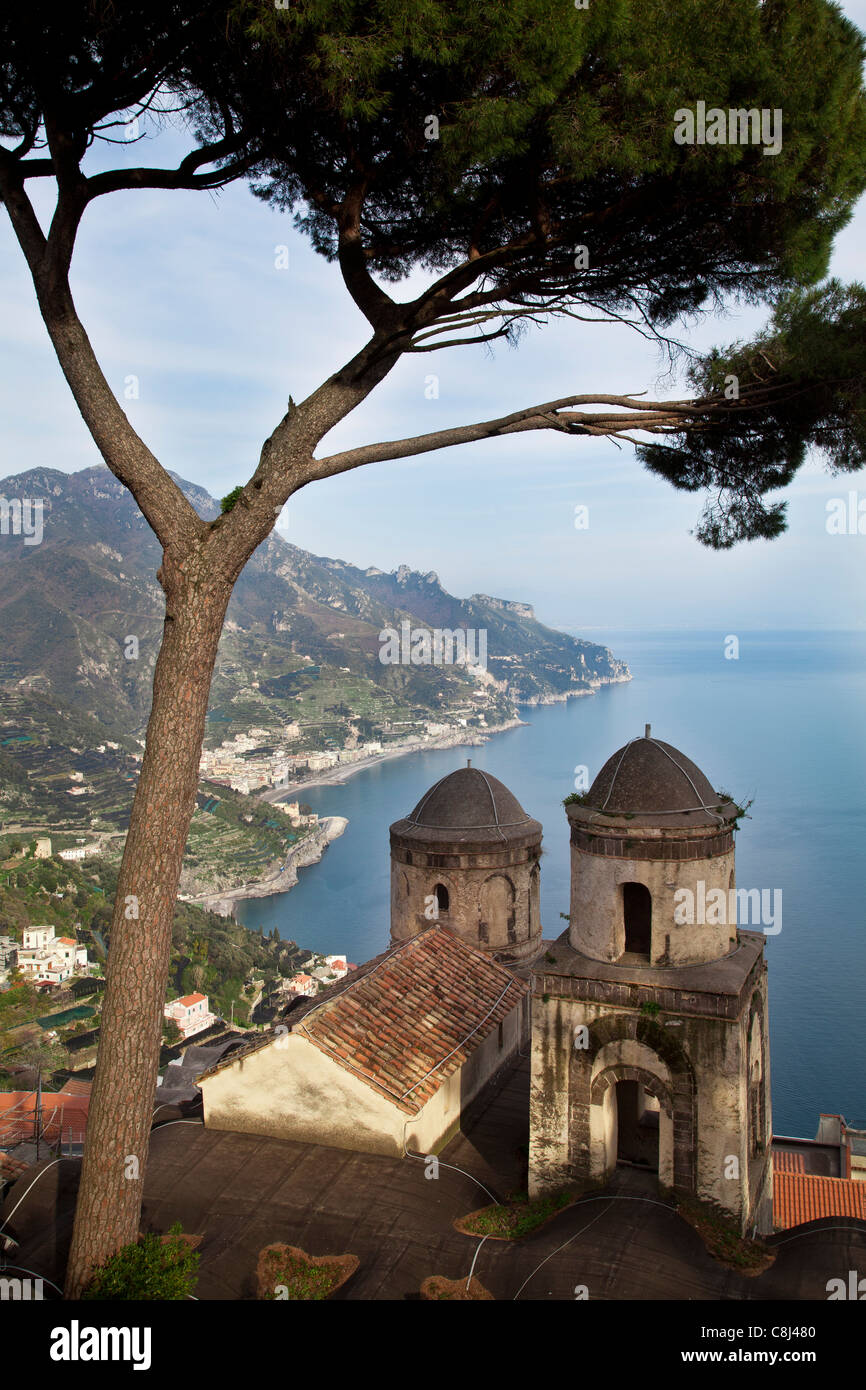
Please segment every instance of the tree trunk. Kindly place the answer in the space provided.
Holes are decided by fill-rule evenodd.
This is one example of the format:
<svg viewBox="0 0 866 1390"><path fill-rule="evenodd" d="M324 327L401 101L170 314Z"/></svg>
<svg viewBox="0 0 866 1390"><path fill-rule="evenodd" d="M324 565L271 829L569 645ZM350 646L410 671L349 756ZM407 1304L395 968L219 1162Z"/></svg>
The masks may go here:
<svg viewBox="0 0 866 1390"><path fill-rule="evenodd" d="M66 1298L78 1298L96 1267L105 1263L121 1246L137 1240L160 1049L176 895L198 783L198 773L211 678L232 583L204 572L204 547L191 564L174 565L165 553L159 577L167 596L163 638L156 665L146 745L122 861L112 921L97 1065L87 1124L85 1148L66 1283Z"/></svg>

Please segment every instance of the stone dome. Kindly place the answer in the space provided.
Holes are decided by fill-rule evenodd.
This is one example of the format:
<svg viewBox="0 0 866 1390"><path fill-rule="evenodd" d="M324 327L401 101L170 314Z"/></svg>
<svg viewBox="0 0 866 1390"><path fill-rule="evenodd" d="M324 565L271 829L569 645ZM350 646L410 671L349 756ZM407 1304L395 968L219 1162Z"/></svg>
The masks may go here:
<svg viewBox="0 0 866 1390"><path fill-rule="evenodd" d="M627 819L633 827L652 826L674 828L691 827L718 827L737 817L737 808L730 800L721 798L701 769L676 747L647 735L631 740L608 759L580 803L579 819L597 821Z"/></svg>
<svg viewBox="0 0 866 1390"><path fill-rule="evenodd" d="M540 887L541 823L527 815L513 794L498 779L468 763L433 784L408 816L390 826L391 868L391 937L393 943L416 935L434 921L479 950L511 964L523 964L535 958L541 948Z"/></svg>
<svg viewBox="0 0 866 1390"><path fill-rule="evenodd" d="M539 837L542 831L541 823L528 816L510 790L493 775L468 765L449 774L428 790L408 816L390 827L404 840L499 842Z"/></svg>

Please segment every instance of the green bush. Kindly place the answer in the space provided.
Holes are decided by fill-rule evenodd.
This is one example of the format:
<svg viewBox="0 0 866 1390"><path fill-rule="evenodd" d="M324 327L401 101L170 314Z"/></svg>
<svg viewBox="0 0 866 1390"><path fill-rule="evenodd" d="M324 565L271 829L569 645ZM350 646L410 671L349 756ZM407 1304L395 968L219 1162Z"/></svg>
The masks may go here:
<svg viewBox="0 0 866 1390"><path fill-rule="evenodd" d="M97 1270L90 1284L81 1296L83 1300L122 1301L146 1300L153 1301L186 1300L196 1284L199 1256L182 1237L181 1222L171 1227L167 1240L153 1233L146 1235L137 1243L124 1246L104 1266Z"/></svg>

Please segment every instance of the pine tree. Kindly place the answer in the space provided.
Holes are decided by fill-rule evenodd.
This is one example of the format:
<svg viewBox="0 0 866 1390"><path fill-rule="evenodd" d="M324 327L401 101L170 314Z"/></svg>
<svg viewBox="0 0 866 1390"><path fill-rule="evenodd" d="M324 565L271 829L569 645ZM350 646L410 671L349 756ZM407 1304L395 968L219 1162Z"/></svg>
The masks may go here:
<svg viewBox="0 0 866 1390"><path fill-rule="evenodd" d="M146 742L115 898L100 1047L67 1281L68 1296L78 1295L94 1268L137 1237L142 1188L125 1176L131 1154L145 1172L177 887L195 796L210 682L225 611L237 577L291 496L308 483L368 464L536 430L634 440L649 465L679 488L715 491L699 535L713 546L779 532L784 516L765 494L789 481L810 447L819 446L839 469L863 463L864 291L823 283L834 238L866 185L866 108L862 86L863 38L830 0L640 0L609 0L578 10L570 0L500 0L493 11L474 0L297 0L283 9L266 0L188 5L185 0L68 0L46 23L38 6L9 5L0 19L0 195L33 281L40 312L75 401L108 468L128 487L164 549L158 577L167 605ZM352 358L275 424L250 479L230 494L218 519L205 522L132 426L111 391L76 309L68 281L74 246L86 208L99 197L145 189L211 191L243 177L272 205L290 211L317 251L334 263L371 333ZM611 393L524 404L493 418L317 457L321 440L360 405L405 355L508 338L555 315L626 322L673 350L672 326L732 295L773 308L767 335L693 363L694 396L675 402ZM198 133L175 167L93 167L92 150L153 111ZM678 144L678 114L700 102L717 109L782 111L783 148L771 155L758 143ZM417 266L433 273L429 287L405 302L388 291ZM32 180L57 195L44 230L29 195Z"/></svg>

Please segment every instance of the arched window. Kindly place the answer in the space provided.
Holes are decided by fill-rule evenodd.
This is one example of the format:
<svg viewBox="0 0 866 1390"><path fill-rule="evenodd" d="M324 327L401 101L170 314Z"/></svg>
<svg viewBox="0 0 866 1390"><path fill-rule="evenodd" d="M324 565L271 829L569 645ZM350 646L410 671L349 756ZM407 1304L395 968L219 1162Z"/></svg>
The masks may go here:
<svg viewBox="0 0 866 1390"><path fill-rule="evenodd" d="M438 909L440 913L445 913L449 911L450 899L449 891L446 886L440 883L436 885L434 891Z"/></svg>
<svg viewBox="0 0 866 1390"><path fill-rule="evenodd" d="M765 1114L765 1095L763 1081L763 1056L761 1015L755 1010L752 1014L750 1021L748 1047L750 1152L753 1156L763 1152L764 1146Z"/></svg>
<svg viewBox="0 0 866 1390"><path fill-rule="evenodd" d="M480 938L494 948L504 948L516 942L515 892L514 887L510 879L504 875L496 874L485 881L481 888L479 927Z"/></svg>
<svg viewBox="0 0 866 1390"><path fill-rule="evenodd" d="M650 892L643 883L623 883L623 916L625 932L624 952L645 955L649 960L651 948L652 901Z"/></svg>

